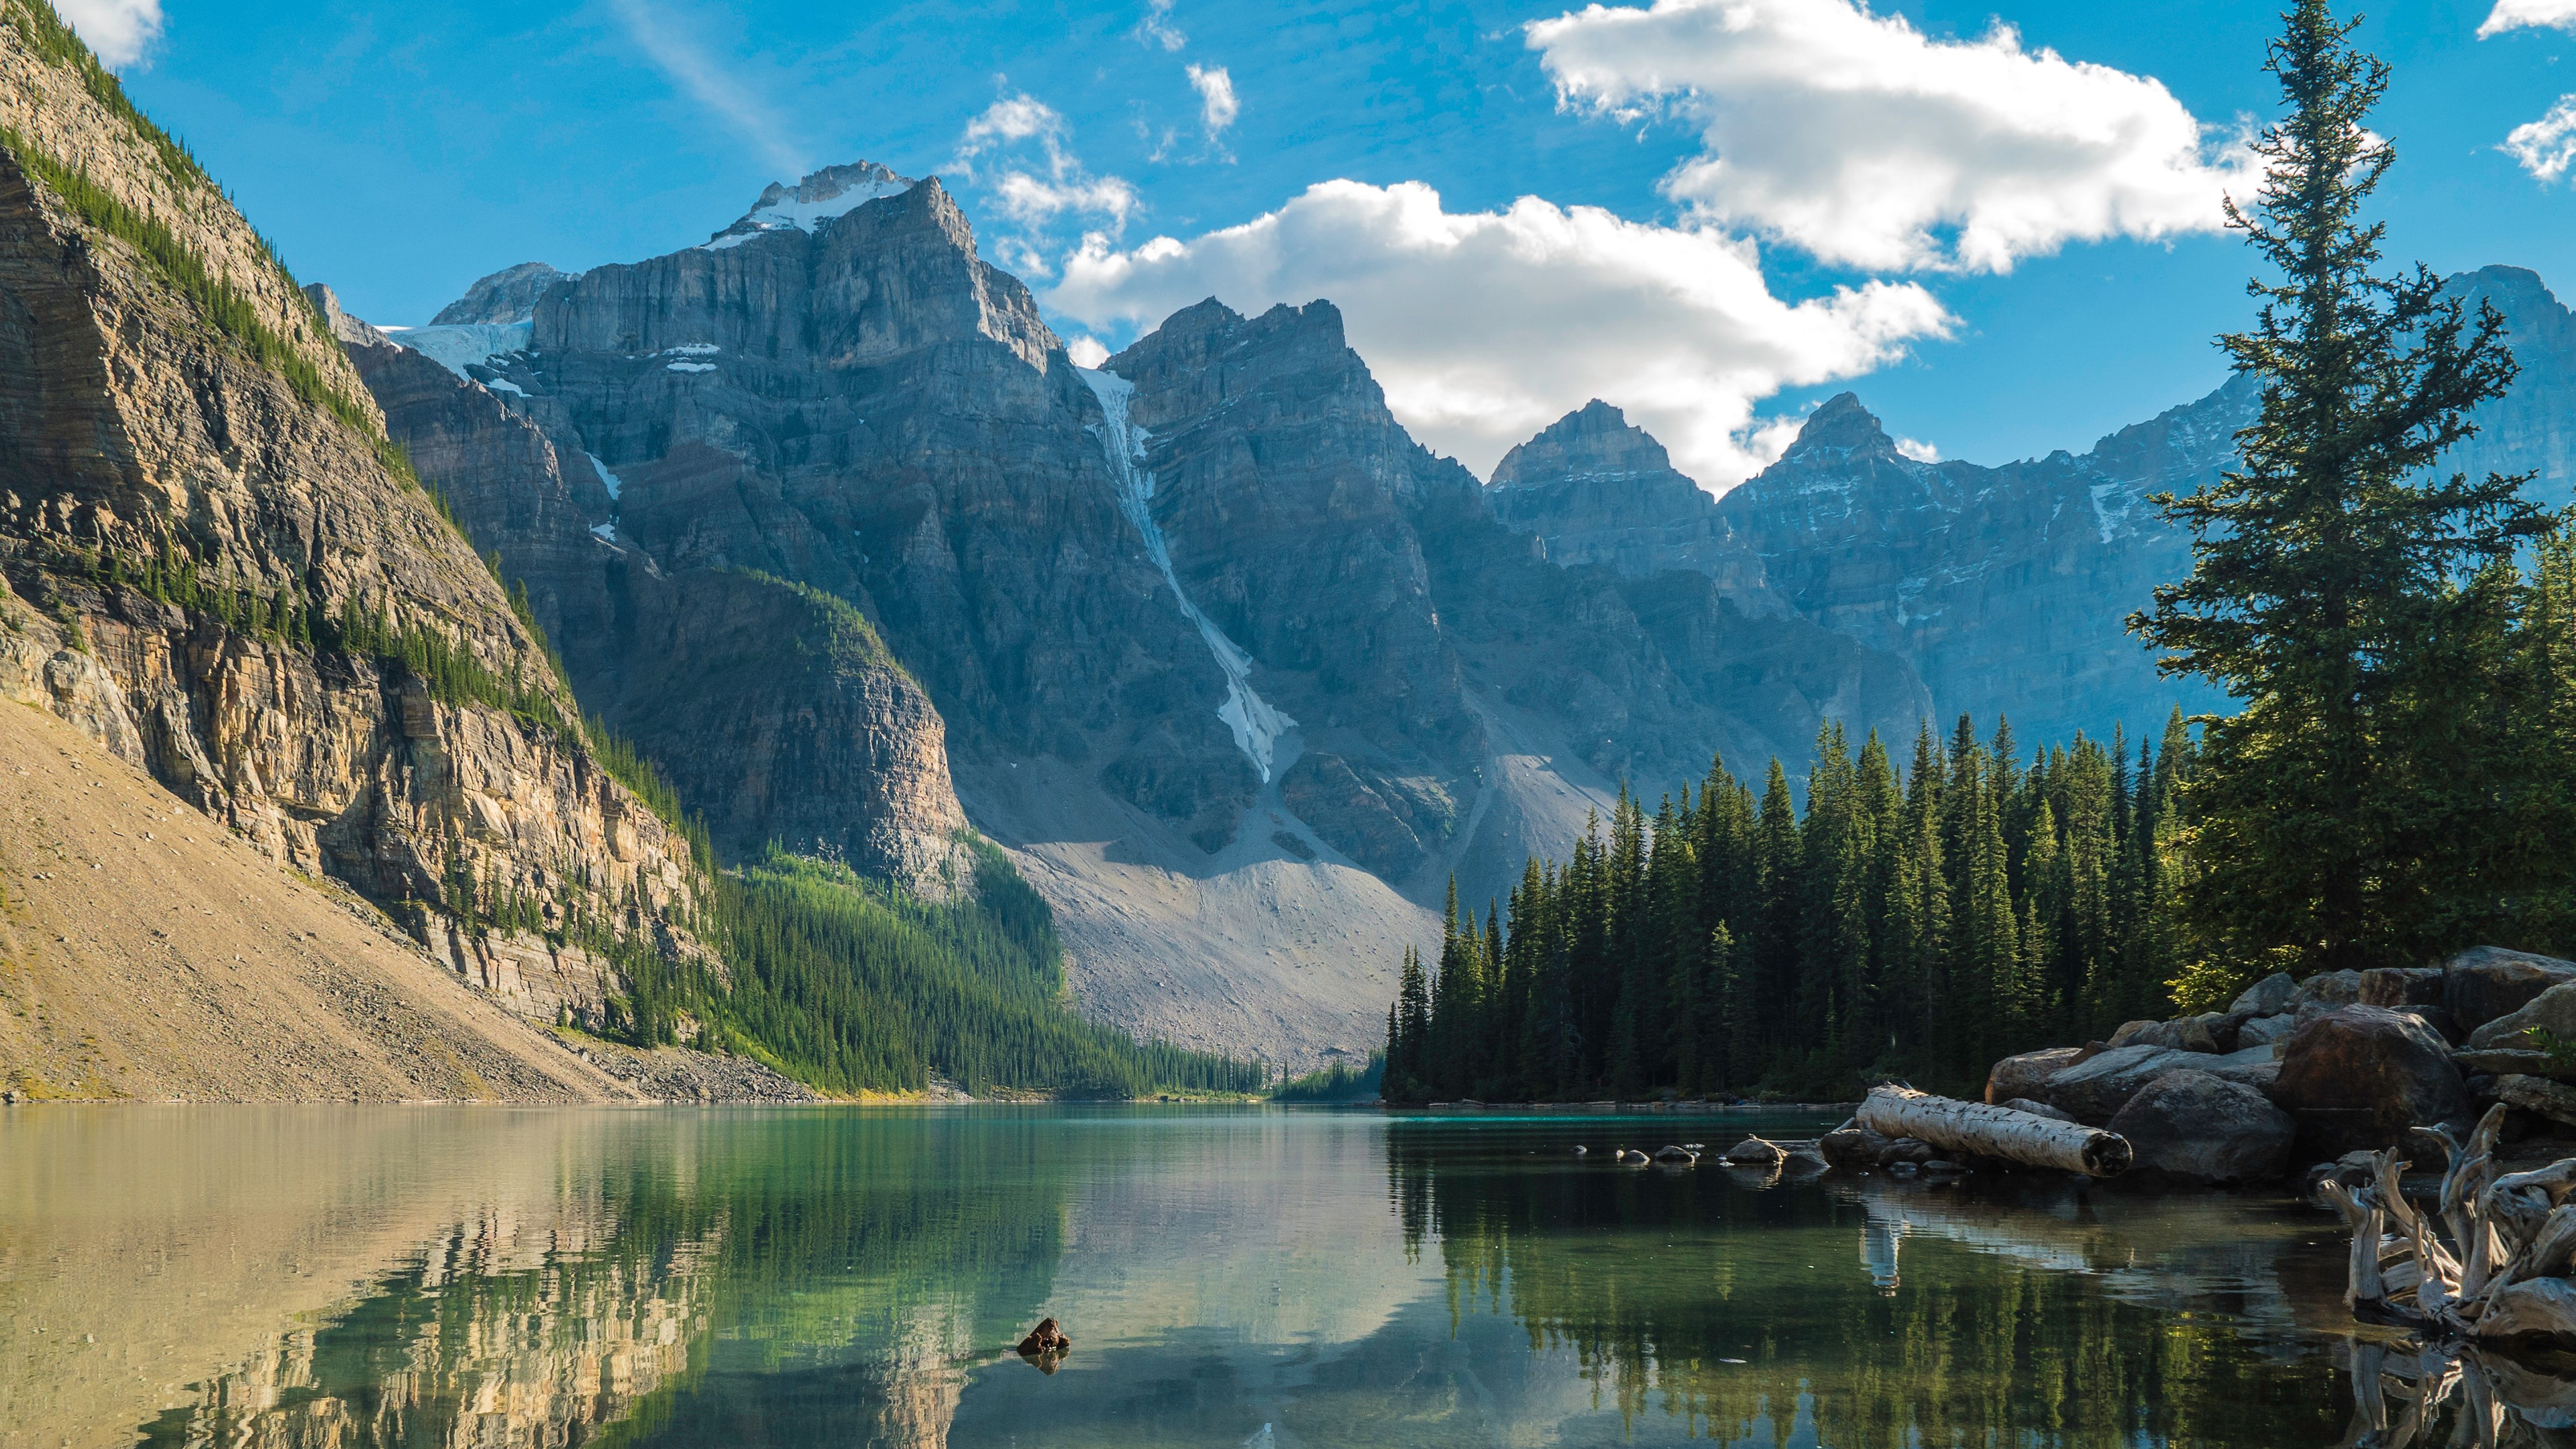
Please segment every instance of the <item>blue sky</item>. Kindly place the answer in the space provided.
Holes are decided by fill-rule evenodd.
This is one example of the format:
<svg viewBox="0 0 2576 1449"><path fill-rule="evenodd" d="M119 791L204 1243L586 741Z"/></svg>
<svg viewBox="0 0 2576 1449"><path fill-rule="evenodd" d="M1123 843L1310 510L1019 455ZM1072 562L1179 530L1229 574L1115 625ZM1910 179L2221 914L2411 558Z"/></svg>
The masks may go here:
<svg viewBox="0 0 2576 1449"><path fill-rule="evenodd" d="M1408 423L1482 472L1499 446L1596 392L1632 409L1703 475L1751 465L1804 406L1851 387L1901 436L1988 463L2070 447L2207 390L2222 374L2210 335L2245 318L2245 249L2200 219L2235 125L2270 115L2267 6L2239 3L1883 4L1856 20L1847 0L1746 0L1765 59L1702 15L1688 31L1585 21L1536 48L1526 25L1563 15L1563 3L1018 4L813 5L685 0L412 0L402 7L310 0L77 0L64 8L115 53L137 100L191 145L305 279L332 282L354 312L387 323L420 322L478 275L527 259L575 269L689 246L735 218L766 181L861 156L949 182L993 259L1030 279L1066 334L1118 346L1171 305L1212 289L1240 307L1331 295ZM2397 70L2380 122L2402 157L2382 196L2391 254L2448 271L2507 261L2576 292L2576 191L2532 174L2501 143L2576 88L2576 34L2538 22L2477 38L2493 1L2395 6L2361 33ZM2200 160L2075 159L2038 166L1993 125L2030 124L2025 87L2059 86L2066 124L2207 125ZM1935 208L1922 228L1870 215L1883 186L1865 168L1902 152L1895 177L1941 167L2007 239L1972 257L1980 224ZM2027 214L2097 192L2113 224ZM2505 0L2538 21L2576 26L2576 0ZM1932 113L1907 110L1917 74L1960 92ZM1858 99L1809 85L1868 70ZM1090 233L1093 263L1067 265Z"/></svg>

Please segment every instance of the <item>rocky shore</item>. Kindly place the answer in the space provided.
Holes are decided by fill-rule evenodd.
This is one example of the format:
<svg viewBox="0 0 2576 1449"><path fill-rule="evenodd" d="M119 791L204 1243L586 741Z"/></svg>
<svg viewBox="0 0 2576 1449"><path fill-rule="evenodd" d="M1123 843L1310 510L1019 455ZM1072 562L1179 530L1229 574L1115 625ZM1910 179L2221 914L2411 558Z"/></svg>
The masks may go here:
<svg viewBox="0 0 2576 1449"><path fill-rule="evenodd" d="M2129 1142L2137 1175L2182 1184L2253 1184L2350 1176L2371 1151L2420 1147L2419 1129L2442 1129L2463 1140L2490 1106L2504 1105L2500 1152L2540 1160L2576 1153L2576 962L2493 947L2476 947L2435 966L2322 973L2301 983L2279 973L2243 991L2227 1011L2124 1024L2109 1040L2028 1052L1995 1062L1984 1093L1988 1103L2108 1130ZM1823 1151L1840 1167L1925 1161L1922 1144L1883 1139L1854 1126L1825 1138Z"/></svg>

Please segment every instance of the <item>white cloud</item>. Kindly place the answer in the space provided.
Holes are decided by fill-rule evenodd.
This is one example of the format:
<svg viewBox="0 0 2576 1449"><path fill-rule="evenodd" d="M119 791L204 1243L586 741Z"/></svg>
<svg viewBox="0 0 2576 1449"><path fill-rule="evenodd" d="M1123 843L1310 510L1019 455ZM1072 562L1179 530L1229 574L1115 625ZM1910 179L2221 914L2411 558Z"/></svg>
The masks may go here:
<svg viewBox="0 0 2576 1449"><path fill-rule="evenodd" d="M160 0L55 0L58 13L108 67L119 68L134 65L161 38L164 21Z"/></svg>
<svg viewBox="0 0 2576 1449"><path fill-rule="evenodd" d="M2576 94L2562 95L2551 109L2540 118L2519 126L2509 133L2502 148L2514 157L2528 173L2544 183L2557 180L2576 164Z"/></svg>
<svg viewBox="0 0 2576 1449"><path fill-rule="evenodd" d="M1208 135L1213 138L1230 126L1239 114L1240 107L1227 68L1220 66L1204 67L1194 64L1185 67L1188 79L1201 98L1203 124Z"/></svg>
<svg viewBox="0 0 2576 1449"><path fill-rule="evenodd" d="M1936 445L1911 438L1899 436L1893 439L1893 446L1900 455L1921 463L1934 463L1940 461L1940 453Z"/></svg>
<svg viewBox="0 0 2576 1449"><path fill-rule="evenodd" d="M1999 23L1979 41L1928 38L1900 16L1879 16L1846 0L1658 0L1649 8L1591 6L1525 28L1564 104L1632 121L1668 114L1700 129L1703 151L1664 179L1666 193L1715 221L1757 229L1833 262L1874 269L1949 268L1998 272L2074 240L2153 238L2220 229L2222 193L2249 190L2258 171L2242 134L2215 136L2157 80L2022 47L2017 33Z"/></svg>
<svg viewBox="0 0 2576 1449"><path fill-rule="evenodd" d="M1000 98L968 124L948 169L989 190L1001 215L1024 226L1041 227L1066 214L1105 220L1113 231L1121 230L1140 202L1134 187L1119 176L1092 176L1070 147L1070 130L1059 112L1023 93Z"/></svg>
<svg viewBox="0 0 2576 1449"><path fill-rule="evenodd" d="M1079 367L1097 369L1111 357L1110 349L1097 338L1085 334L1076 336L1067 341L1066 350L1073 363Z"/></svg>
<svg viewBox="0 0 2576 1449"><path fill-rule="evenodd" d="M636 45L666 76L708 110L723 118L764 154L764 159L788 181L799 177L805 169L805 148L792 140L788 126L748 87L739 81L699 44L678 30L648 0L611 0L611 6Z"/></svg>
<svg viewBox="0 0 2576 1449"><path fill-rule="evenodd" d="M1350 341L1384 386L1390 407L1420 440L1485 474L1507 449L1595 395L1617 404L1669 446L1679 466L1709 486L1737 482L1784 449L1796 426L1755 422L1754 403L1782 388L1852 375L1894 360L1912 339L1946 334L1951 318L1921 286L1875 282L1795 304L1771 296L1752 243L1706 228L1673 229L1632 223L1595 207L1564 208L1527 196L1503 212L1447 214L1436 191L1415 181L1384 188L1341 179L1316 185L1271 214L1185 242L1165 236L1124 251L1095 236L1065 262L1062 281L1046 295L1051 307L1091 327L1148 326L1210 294L1245 313L1327 297L1343 309Z"/></svg>
<svg viewBox="0 0 2576 1449"><path fill-rule="evenodd" d="M2499 0L2476 33L2481 38L2516 29L2550 27L2576 31L2576 0Z"/></svg>
<svg viewBox="0 0 2576 1449"><path fill-rule="evenodd" d="M1187 35L1169 22L1174 0L1149 0L1145 17L1140 21L1138 32L1142 38L1158 44L1167 52L1177 52L1187 44Z"/></svg>

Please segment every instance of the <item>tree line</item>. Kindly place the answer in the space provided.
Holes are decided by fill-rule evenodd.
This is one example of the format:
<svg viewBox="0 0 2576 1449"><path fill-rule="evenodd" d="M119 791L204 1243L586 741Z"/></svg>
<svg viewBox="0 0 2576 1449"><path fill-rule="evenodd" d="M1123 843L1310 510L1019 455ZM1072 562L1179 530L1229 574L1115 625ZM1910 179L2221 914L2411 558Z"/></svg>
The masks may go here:
<svg viewBox="0 0 2576 1449"><path fill-rule="evenodd" d="M1842 1092L1861 1073L1956 1086L1980 1079L1996 1056L2168 1011L2178 941L2169 926L2178 796L2195 768L2192 735L2177 713L2156 742L2077 740L2021 758L2007 721L1984 739L1965 716L1944 746L1925 723L1902 773L1874 731L1854 754L1839 724L1823 729L1800 802L1775 758L1758 794L1717 760L1700 786L1661 800L1652 814L1623 788L1604 837L1595 821L1564 864L1532 860L1507 902L1461 916L1453 883L1437 962L1409 954L1388 1022L1385 1091L1390 1100L1466 1097L1547 1100L1634 1097L1665 1087L1685 1094Z"/></svg>

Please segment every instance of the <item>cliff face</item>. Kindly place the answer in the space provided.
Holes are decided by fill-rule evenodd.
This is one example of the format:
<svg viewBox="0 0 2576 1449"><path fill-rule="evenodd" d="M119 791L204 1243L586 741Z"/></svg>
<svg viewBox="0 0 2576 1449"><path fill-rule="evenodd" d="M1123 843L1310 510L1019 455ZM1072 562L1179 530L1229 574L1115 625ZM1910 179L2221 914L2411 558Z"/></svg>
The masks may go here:
<svg viewBox="0 0 2576 1449"><path fill-rule="evenodd" d="M1662 444L1626 421L1619 409L1595 399L1505 455L1488 481L1487 499L1504 525L1544 538L1550 560L1566 565L1599 564L1630 578L1683 569L1706 574L1744 607L1760 609L1768 600L1760 556L1735 536L1711 496L1674 469Z"/></svg>
<svg viewBox="0 0 2576 1449"><path fill-rule="evenodd" d="M329 330L214 186L128 107L50 17L11 3L0 26L0 121L12 129L0 165L0 672L0 692L57 713L283 863L343 880L374 899L458 907L460 892L519 894L557 921L576 914L629 933L660 934L691 891L684 847L589 758L572 729L572 704L492 577L427 496L381 461L380 415Z"/></svg>

